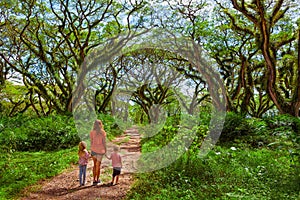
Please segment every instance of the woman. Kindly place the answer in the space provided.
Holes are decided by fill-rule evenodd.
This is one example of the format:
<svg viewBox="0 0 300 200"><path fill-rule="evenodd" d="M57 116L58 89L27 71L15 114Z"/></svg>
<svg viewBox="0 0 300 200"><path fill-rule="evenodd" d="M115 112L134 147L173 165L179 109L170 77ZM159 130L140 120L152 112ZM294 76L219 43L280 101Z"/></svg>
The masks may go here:
<svg viewBox="0 0 300 200"><path fill-rule="evenodd" d="M93 161L93 185L98 185L96 184L101 183L100 179L99 181L101 164L102 159L106 152L106 133L103 126L102 122L99 120L95 120L94 124L93 129L90 133L91 147L91 154Z"/></svg>

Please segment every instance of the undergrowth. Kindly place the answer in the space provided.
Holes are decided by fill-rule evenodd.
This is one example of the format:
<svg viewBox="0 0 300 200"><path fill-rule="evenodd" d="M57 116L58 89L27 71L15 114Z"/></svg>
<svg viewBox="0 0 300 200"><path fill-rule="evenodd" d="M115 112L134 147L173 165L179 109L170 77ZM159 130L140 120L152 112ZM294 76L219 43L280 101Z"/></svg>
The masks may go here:
<svg viewBox="0 0 300 200"><path fill-rule="evenodd" d="M15 198L22 189L26 187L35 183L40 180L52 177L60 173L64 170L68 168L72 164L76 164L78 159L77 152L77 147L75 147L70 149L51 152L46 152L42 151L36 152L15 152L9 155L8 157L1 153L0 164L0 168L4 169L0 175L0 199L11 199Z"/></svg>
<svg viewBox="0 0 300 200"><path fill-rule="evenodd" d="M198 199L243 199L248 200L287 199L300 200L300 119L285 115L274 116L261 119L251 118L245 118L233 113L228 113L224 125L220 139L215 147L206 157L202 158L198 156L200 148L199 140L203 139L208 128L205 123L197 131L196 137L186 153L182 155L179 159L165 168L152 172L135 174L136 181L127 197L128 200L161 199ZM176 138L176 127L168 124L154 137L142 140L142 152L155 154L157 149L164 147L170 141ZM157 163L147 163L153 167L160 166L159 160ZM164 138L168 138L167 142Z"/></svg>
<svg viewBox="0 0 300 200"><path fill-rule="evenodd" d="M291 167L291 163L288 157L288 152L279 150L276 151L264 149L254 150L244 150L233 147L228 149L217 147L215 151L211 152L204 160L196 156L189 156L185 155L168 167L157 171L135 175L137 180L127 197L128 200L149 199L207 199L247 199L251 200L256 199L299 199L300 196L299 189L300 184L295 175L295 169Z"/></svg>

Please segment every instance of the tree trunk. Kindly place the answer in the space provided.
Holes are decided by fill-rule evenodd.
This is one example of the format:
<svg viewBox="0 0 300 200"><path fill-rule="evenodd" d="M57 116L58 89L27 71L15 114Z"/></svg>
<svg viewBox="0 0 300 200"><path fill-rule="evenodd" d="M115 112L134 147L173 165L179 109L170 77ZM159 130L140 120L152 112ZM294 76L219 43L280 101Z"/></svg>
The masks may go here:
<svg viewBox="0 0 300 200"><path fill-rule="evenodd" d="M300 27L298 30L298 57L297 68L298 66L297 71L297 84L295 92L295 95L293 99L294 99L293 104L294 104L293 109L294 107L294 115L295 117L299 117L300 101Z"/></svg>

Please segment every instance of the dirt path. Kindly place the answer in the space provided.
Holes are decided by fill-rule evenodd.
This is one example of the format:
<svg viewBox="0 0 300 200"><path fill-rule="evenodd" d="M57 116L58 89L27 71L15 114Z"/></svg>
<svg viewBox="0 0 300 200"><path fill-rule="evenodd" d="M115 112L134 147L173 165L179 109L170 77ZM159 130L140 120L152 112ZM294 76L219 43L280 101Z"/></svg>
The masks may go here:
<svg viewBox="0 0 300 200"><path fill-rule="evenodd" d="M78 200L108 200L106 199L115 200L123 199L130 188L130 187L133 182L132 173L134 170L134 164L138 159L140 155L140 136L136 128L132 128L125 131L125 134L115 139L112 143L108 143L108 153L112 152L112 148L113 144L120 144L120 151L123 161L123 167L121 175L120 174L119 184L114 186L109 186L111 179L112 169L110 160L103 158L100 178L103 183L96 186L92 186L92 160L90 160L87 169L87 185L79 188L78 173L78 166L76 165L69 170L49 180L43 181L39 184L28 188L24 191L24 194L21 200L31 200L35 199L42 200Z"/></svg>

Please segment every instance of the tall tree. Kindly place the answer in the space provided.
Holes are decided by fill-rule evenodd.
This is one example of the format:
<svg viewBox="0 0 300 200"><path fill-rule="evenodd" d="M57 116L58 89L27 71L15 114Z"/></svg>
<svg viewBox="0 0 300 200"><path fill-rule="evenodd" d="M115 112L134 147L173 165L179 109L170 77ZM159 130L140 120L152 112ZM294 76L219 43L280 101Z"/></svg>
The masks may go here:
<svg viewBox="0 0 300 200"><path fill-rule="evenodd" d="M14 1L9 4L1 4L1 10L7 9L11 11L5 21L5 28L11 33L9 37L10 42L5 44L0 54L3 60L15 71L22 74L23 81L32 96L38 96L38 100L43 109L36 110L45 110L45 115L53 110L63 113L72 111L72 93L79 69L82 68L83 62L89 52L105 42L109 37L113 37L126 29L135 29L139 27L141 22L140 17L139 10L144 8L145 2L141 1L131 2L122 2L110 0L98 1L94 0L74 1L52 0L48 2L40 1L27 0L20 2Z"/></svg>
<svg viewBox="0 0 300 200"><path fill-rule="evenodd" d="M257 47L254 36L248 32L232 28L230 19L216 6L210 20L211 22L207 28L217 30L214 34L209 35L204 38L205 42L204 46L208 51L211 57L218 63L220 72L224 81L227 93L227 110L237 112L245 115L247 114L251 116L260 117L274 105L265 91L265 87L261 87L261 82L265 77L264 63L259 53L259 49ZM242 19L240 15L235 17L239 19L239 24L249 24L249 22Z"/></svg>
<svg viewBox="0 0 300 200"><path fill-rule="evenodd" d="M294 72L298 72L300 67L297 62L295 53L296 49L297 31L295 27L295 20L291 19L299 17L287 12L293 6L291 1L285 0L280 0L276 1L270 0L255 0L250 2L246 1L230 0L233 10L223 6L225 12L231 20L232 26L233 29L249 33L254 36L259 50L263 57L265 62L266 70L265 76L266 82L266 91L280 113L287 113L295 116L299 116L299 106L300 96L298 90L300 83L298 79L299 74ZM251 23L253 28L240 23L235 14L241 14Z"/></svg>
<svg viewBox="0 0 300 200"><path fill-rule="evenodd" d="M148 48L141 51L133 52L122 58L120 64L127 67L127 73L124 74L118 85L120 91L127 94L131 97L130 100L141 106L148 118L149 122L158 123L161 111L167 105L175 99L173 89L181 83L183 77L180 77L180 73L176 71L172 66L177 65L176 61L172 61L168 59L168 53L166 52Z"/></svg>

